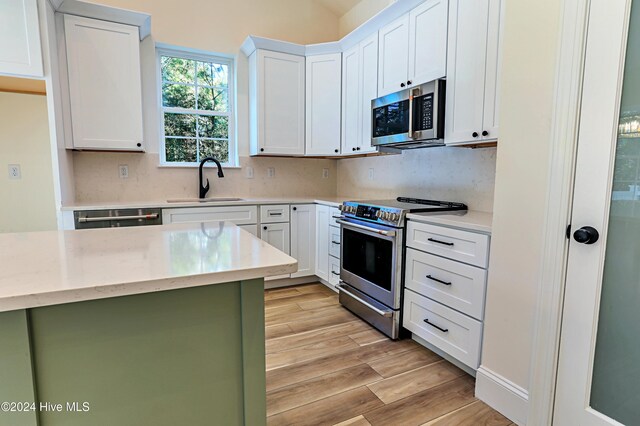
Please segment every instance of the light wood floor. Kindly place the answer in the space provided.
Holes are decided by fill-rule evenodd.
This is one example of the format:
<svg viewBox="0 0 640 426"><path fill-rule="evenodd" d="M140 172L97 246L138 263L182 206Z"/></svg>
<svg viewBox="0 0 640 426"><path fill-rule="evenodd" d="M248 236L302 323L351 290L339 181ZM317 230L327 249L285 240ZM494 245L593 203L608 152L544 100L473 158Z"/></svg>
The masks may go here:
<svg viewBox="0 0 640 426"><path fill-rule="evenodd" d="M510 426L511 422L474 397L474 379L442 358L411 340L392 341L340 306L335 293L320 283L265 291L267 390L267 412L269 425L429 425Z"/></svg>

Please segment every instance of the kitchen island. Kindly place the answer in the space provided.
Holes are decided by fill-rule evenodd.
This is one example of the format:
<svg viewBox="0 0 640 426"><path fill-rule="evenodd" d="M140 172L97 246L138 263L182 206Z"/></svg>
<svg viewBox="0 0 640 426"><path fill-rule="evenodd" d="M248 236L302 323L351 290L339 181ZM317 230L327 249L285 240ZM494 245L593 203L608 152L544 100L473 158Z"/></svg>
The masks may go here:
<svg viewBox="0 0 640 426"><path fill-rule="evenodd" d="M157 425L264 424L266 416L263 282L265 277L293 272L298 268L295 260L232 224L211 222L206 224L188 224L74 231L57 231L0 235L0 425Z"/></svg>

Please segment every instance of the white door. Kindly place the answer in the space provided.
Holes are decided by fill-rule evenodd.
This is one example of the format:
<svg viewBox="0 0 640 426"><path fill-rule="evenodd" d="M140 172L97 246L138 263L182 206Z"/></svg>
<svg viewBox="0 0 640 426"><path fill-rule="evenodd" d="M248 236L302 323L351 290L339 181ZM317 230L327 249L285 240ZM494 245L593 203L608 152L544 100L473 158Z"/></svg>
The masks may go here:
<svg viewBox="0 0 640 426"><path fill-rule="evenodd" d="M413 86L445 77L446 72L448 0L428 0L410 12L409 38L408 79Z"/></svg>
<svg viewBox="0 0 640 426"><path fill-rule="evenodd" d="M341 142L341 76L342 70L341 61L343 56L339 53L310 56L306 58L306 134L305 151L306 155L334 156L340 154Z"/></svg>
<svg viewBox="0 0 640 426"><path fill-rule="evenodd" d="M360 102L360 51L359 46L355 46L343 53L342 74L342 153L346 155L356 153L356 149L359 145L360 115L361 100Z"/></svg>
<svg viewBox="0 0 640 426"><path fill-rule="evenodd" d="M501 0L490 0L489 5L489 18L487 36L487 45L485 75L485 89L483 111L483 122L481 136L484 142L498 140L499 120L500 109L499 94L500 90L502 53L502 36L504 25L504 9L506 2Z"/></svg>
<svg viewBox="0 0 640 426"><path fill-rule="evenodd" d="M37 4L37 0L2 0L0 4L0 74L33 77L43 77L43 69Z"/></svg>
<svg viewBox="0 0 640 426"><path fill-rule="evenodd" d="M361 116L360 121L361 129L359 133L360 144L355 149L360 153L365 153L376 152L376 148L371 145L372 131L372 112L371 101L378 97L378 35L374 34L360 42L359 48L360 52L360 114Z"/></svg>
<svg viewBox="0 0 640 426"><path fill-rule="evenodd" d="M445 137L446 145L481 141L482 133L485 86L485 80L489 10L491 0L450 0L449 7L449 16L447 70Z"/></svg>
<svg viewBox="0 0 640 426"><path fill-rule="evenodd" d="M378 96L382 96L402 90L406 88L408 71L409 33L409 14L406 14L382 28L379 32L378 92Z"/></svg>
<svg viewBox="0 0 640 426"><path fill-rule="evenodd" d="M569 249L554 418L554 424L587 426L624 424L635 425L640 421L640 182L640 4L634 1L630 13L631 0L591 0L589 13L572 219L572 236Z"/></svg>
<svg viewBox="0 0 640 426"><path fill-rule="evenodd" d="M315 275L316 245L316 217L315 204L298 204L291 206L290 222L291 230L291 256L298 261L298 272L291 274L292 278Z"/></svg>
<svg viewBox="0 0 640 426"><path fill-rule="evenodd" d="M304 155L305 147L305 57L263 50L257 50L257 57L257 120L258 154Z"/></svg>
<svg viewBox="0 0 640 426"><path fill-rule="evenodd" d="M73 140L73 147L79 149L143 151L142 97L140 65L140 44L138 27L65 14L64 20Z"/></svg>
<svg viewBox="0 0 640 426"><path fill-rule="evenodd" d="M315 264L316 272L315 274L326 281L329 281L329 219L330 215L328 206L320 205L316 205L316 260Z"/></svg>
<svg viewBox="0 0 640 426"><path fill-rule="evenodd" d="M261 225L260 238L284 253L290 254L290 223L270 223Z"/></svg>

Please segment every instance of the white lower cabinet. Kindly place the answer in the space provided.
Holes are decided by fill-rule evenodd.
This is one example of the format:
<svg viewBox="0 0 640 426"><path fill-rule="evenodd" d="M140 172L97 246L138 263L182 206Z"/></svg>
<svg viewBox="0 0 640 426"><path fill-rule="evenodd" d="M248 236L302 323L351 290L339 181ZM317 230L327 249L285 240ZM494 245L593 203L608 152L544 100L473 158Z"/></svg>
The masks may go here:
<svg viewBox="0 0 640 426"><path fill-rule="evenodd" d="M287 254L290 254L290 223L276 223L260 224L260 238L264 241L281 251ZM278 279L289 278L289 274L266 277L266 280L274 280Z"/></svg>
<svg viewBox="0 0 640 426"><path fill-rule="evenodd" d="M403 310L403 326L416 336L474 370L480 366L483 322L490 240L490 235L410 220L407 225L407 244L405 270L405 284Z"/></svg>
<svg viewBox="0 0 640 426"><path fill-rule="evenodd" d="M245 206L195 207L163 209L162 216L163 220L163 224L180 223L210 222L213 221L226 221L231 222L237 225L253 225L257 224L257 206Z"/></svg>
<svg viewBox="0 0 640 426"><path fill-rule="evenodd" d="M330 244L329 247L329 252L330 256L334 257L339 259L341 252L341 237L340 228L332 226L330 226L329 233Z"/></svg>
<svg viewBox="0 0 640 426"><path fill-rule="evenodd" d="M291 240L290 255L298 261L298 271L291 274L291 278L310 276L315 275L316 247L316 208L315 204L297 204L291 206L290 218Z"/></svg>
<svg viewBox="0 0 640 426"><path fill-rule="evenodd" d="M325 281L329 282L329 232L330 210L328 206L322 205L316 205L316 250L315 275Z"/></svg>
<svg viewBox="0 0 640 426"><path fill-rule="evenodd" d="M339 283L340 279L340 259L330 256L329 259L329 277L328 281L332 286L337 287Z"/></svg>
<svg viewBox="0 0 640 426"><path fill-rule="evenodd" d="M255 225L239 225L238 227L248 232L257 237L258 235L258 228L257 224L253 224Z"/></svg>

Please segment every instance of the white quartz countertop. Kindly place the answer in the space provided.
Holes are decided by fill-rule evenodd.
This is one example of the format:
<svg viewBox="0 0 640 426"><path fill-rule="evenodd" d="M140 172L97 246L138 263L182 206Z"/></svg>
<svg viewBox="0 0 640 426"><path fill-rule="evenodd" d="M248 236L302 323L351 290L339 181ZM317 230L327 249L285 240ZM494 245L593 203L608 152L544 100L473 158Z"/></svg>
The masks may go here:
<svg viewBox="0 0 640 426"><path fill-rule="evenodd" d="M336 207L346 200L350 200L353 198L343 197L285 197L281 198L243 198L240 200L231 201L227 200L202 202L194 200L185 199L185 201L173 202L165 201L116 202L94 203L74 203L62 207L63 211L95 210L112 209L139 208L174 208L195 207L218 206L241 205L291 204L322 204Z"/></svg>
<svg viewBox="0 0 640 426"><path fill-rule="evenodd" d="M297 271L297 261L247 232L228 222L210 222L205 224L178 224L138 227L0 234L0 312L28 308L128 295L245 280L291 273Z"/></svg>
<svg viewBox="0 0 640 426"><path fill-rule="evenodd" d="M430 213L411 213L407 215L407 219L419 222L440 225L482 233L491 234L493 217L491 213L475 211L468 211L464 212Z"/></svg>

